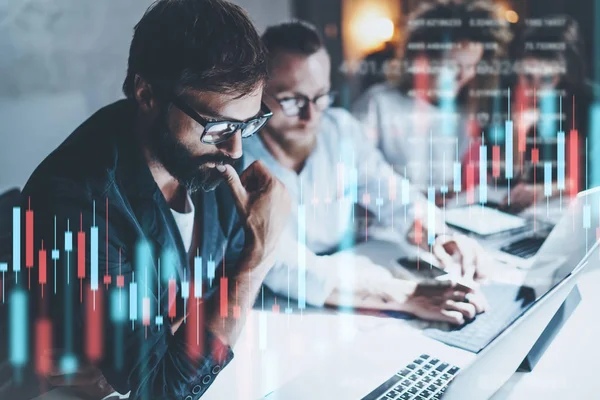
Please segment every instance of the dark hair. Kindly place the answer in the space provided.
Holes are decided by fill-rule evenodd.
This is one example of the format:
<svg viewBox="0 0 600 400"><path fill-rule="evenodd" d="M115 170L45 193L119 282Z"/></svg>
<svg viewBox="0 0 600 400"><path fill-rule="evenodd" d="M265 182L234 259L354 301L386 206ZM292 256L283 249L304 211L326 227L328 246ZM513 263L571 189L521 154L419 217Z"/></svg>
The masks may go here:
<svg viewBox="0 0 600 400"><path fill-rule="evenodd" d="M151 5L135 27L129 55L127 76L123 85L123 91L128 98L134 98L134 78L137 73L150 84L177 94L187 89L218 92L230 94L245 93L253 90L266 79L267 71L266 52L258 33L244 10L236 5L224 0L158 0Z"/></svg>
<svg viewBox="0 0 600 400"><path fill-rule="evenodd" d="M322 38L316 28L311 24L304 21L296 20L275 25L267 28L262 36L262 40L269 54L270 58L279 51L284 51L303 54L304 55L312 55L324 47Z"/></svg>
<svg viewBox="0 0 600 400"><path fill-rule="evenodd" d="M518 43L523 46L518 49L519 53L519 59L529 58L529 57L557 63L564 68L564 73L561 77L561 81L573 86L577 86L582 84L586 77L586 68L584 52L585 44L578 24L572 17L565 15L555 15L543 17L544 25L527 28L524 32L522 38ZM540 42L553 45L548 48L539 47ZM552 24L546 24L546 21L552 21Z"/></svg>

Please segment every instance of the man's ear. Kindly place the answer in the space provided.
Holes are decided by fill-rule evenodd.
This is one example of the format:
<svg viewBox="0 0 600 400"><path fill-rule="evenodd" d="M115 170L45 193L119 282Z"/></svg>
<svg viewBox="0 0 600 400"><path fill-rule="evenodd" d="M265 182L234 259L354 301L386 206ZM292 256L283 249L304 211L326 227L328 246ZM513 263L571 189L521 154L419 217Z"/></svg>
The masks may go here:
<svg viewBox="0 0 600 400"><path fill-rule="evenodd" d="M278 106L278 104L276 101L274 96L269 94L269 92L267 88L267 85L264 85L263 88L261 100L263 102L272 110Z"/></svg>
<svg viewBox="0 0 600 400"><path fill-rule="evenodd" d="M141 110L145 112L151 112L156 106L156 100L152 88L148 82L142 77L136 74L134 78L134 92L135 98Z"/></svg>

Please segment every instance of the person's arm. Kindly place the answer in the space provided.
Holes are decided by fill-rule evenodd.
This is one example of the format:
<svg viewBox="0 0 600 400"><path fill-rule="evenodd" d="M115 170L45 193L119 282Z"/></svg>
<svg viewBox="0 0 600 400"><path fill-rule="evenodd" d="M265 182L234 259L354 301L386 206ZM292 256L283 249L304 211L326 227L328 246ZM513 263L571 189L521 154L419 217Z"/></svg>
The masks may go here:
<svg viewBox="0 0 600 400"><path fill-rule="evenodd" d="M424 320L448 322L452 324L461 325L487 309L488 305L483 297L469 288L452 281L430 281L416 282L381 276L367 269L361 274L363 279L350 291L337 287L327 299L327 304L335 306L370 310L391 311L398 311L412 314Z"/></svg>
<svg viewBox="0 0 600 400"><path fill-rule="evenodd" d="M373 263L368 257L356 255L349 250L319 257L286 234L287 240L281 241L277 265L268 273L265 284L278 295L298 299L299 280L298 252L305 251L306 268L305 275L305 303L315 306L330 306L371 310L382 310L406 312L428 320L443 321L455 324L461 324L486 308L485 300L473 293L470 289L451 282L434 282L418 283L394 278L389 270ZM470 292L471 304L465 303L465 297Z"/></svg>
<svg viewBox="0 0 600 400"><path fill-rule="evenodd" d="M231 318L223 319L210 325L226 343L234 344L237 339L247 313L252 307L257 293L267 274L274 264L277 245L279 238L288 219L290 208L290 197L283 184L271 174L262 162L257 161L252 164L239 176L233 167L229 165L217 167L224 176L234 198L237 209L244 226L246 243L250 250L245 250L239 265L239 271L235 277L228 293L235 293L237 284L237 293L238 305L233 301L228 302L231 309L228 314ZM240 314L238 318L233 318L235 314L233 307L240 305Z"/></svg>
<svg viewBox="0 0 600 400"><path fill-rule="evenodd" d="M251 307L261 282L272 263L273 244L282 227L280 220L288 218L289 200L283 186L259 165L251 168L242 175L241 182L234 169L226 171L230 185L235 188L234 195L246 236L243 253L236 266L236 274L230 277L229 304L233 307L236 286L248 296L235 296L239 307L239 318L235 318L231 308L226 319L221 318L218 286L204 294L195 311L202 311L194 320L189 309L186 323L180 324L183 309L177 306L177 317L172 320L169 315L168 291L163 288L160 298L161 308L157 309L158 300L156 280L156 266L150 263L147 270L154 280L135 274L135 249L128 248L122 236L131 235L131 226L121 225L128 218L120 218L120 208L109 207L109 235L105 234L107 221L103 209L104 199L98 199L96 216L92 211L92 197L88 192L75 197L76 190L66 191L60 196L51 196L53 185L61 183L51 182L31 196L31 204L35 214L36 249L42 238L49 255L53 247L55 215L57 223L57 248L64 249L64 233L68 219L73 236L73 252L70 256L70 280L67 284L66 254L62 252L58 273L58 295L51 296L51 284L45 285L46 297L52 304L48 307L33 307L37 317L48 317L53 324L54 348L66 349L65 320L65 296L71 296L72 326L69 336L81 343L72 350L78 357L80 367L91 364L96 365L110 386L122 394L131 391L130 399L144 398L179 399L189 397L198 398L206 391L222 368L234 357L230 347L235 343L247 311ZM87 235L86 250L86 275L81 290L77 279L78 235L81 226L88 236L92 224L98 227L100 241L99 252L100 282L96 300L98 313L103 310L97 339L102 352L95 357L90 358L89 343L84 343L91 313L96 312L93 308L89 289L90 241ZM102 280L107 265L113 280L119 275L123 277L123 289L120 298L123 308L117 308L113 301L115 289L105 291ZM135 280L138 286L138 316L132 328L130 319L129 284ZM150 301L150 322L143 327L142 296ZM160 314L163 318L163 327L156 326L153 319ZM39 274L37 267L32 269L32 284ZM115 314L122 314L122 323L113 321ZM255 180L261 183L257 186L249 183ZM107 248L103 239L108 237ZM190 288L190 300L194 297ZM48 267L49 283L51 274Z"/></svg>
<svg viewBox="0 0 600 400"><path fill-rule="evenodd" d="M391 273L384 268L376 265L366 257L357 255L350 252L339 252L329 255L317 255L301 244L290 235L285 235L280 244L280 248L277 254L277 262L268 274L264 282L273 292L280 296L296 300L303 295L307 304L318 307L325 305L343 305L339 302L333 302L336 293L341 292L345 282L350 278L352 287L360 290L366 282L371 282L373 278L377 277L381 280L391 277ZM298 255L300 251L304 251L305 267L303 274L304 285L299 285L301 272L298 262ZM298 293L300 286L305 288L303 294Z"/></svg>
<svg viewBox="0 0 600 400"><path fill-rule="evenodd" d="M569 193L571 189L572 183L571 179L565 177L565 188L561 191L558 187L558 182L552 182L550 190L551 192L549 196L546 196L546 188L544 183L535 183L520 182L514 187L510 189L510 199L506 196L500 205L500 208L511 213L519 213L532 206L537 203L545 202L547 198L554 199L562 194Z"/></svg>
<svg viewBox="0 0 600 400"><path fill-rule="evenodd" d="M155 396L165 399L179 399L204 393L219 372L234 357L231 349L210 328L210 322L219 315L207 309L206 319L198 324L200 343L192 343L185 329L172 329L173 322L180 317L182 310L178 308L178 316L174 321L169 318L168 291L163 287L159 300L157 285L157 271L151 255L145 269L148 275L139 273L139 263L133 243L140 238L123 238L133 233L130 226L125 226L119 213L124 209L110 205L108 222L104 208L105 198L95 198L89 193L82 193L75 189L53 196L52 187L46 187L46 193L39 191L29 197L34 215L35 247L43 245L49 255L54 247L54 238L60 255L57 271L57 293L53 293L53 264L47 255L47 282L43 298L31 297L32 313L38 318L48 318L52 324L55 349L63 349L64 354L56 355L51 378L63 376L66 385L84 386L90 382L80 381L81 373L95 366L106 381L106 389L113 389L123 394L130 392L131 399ZM98 288L94 293L91 289L91 226L98 228ZM77 369L72 372L63 369L60 357L69 354L77 357ZM64 240L67 223L72 234L73 252L66 254ZM36 282L40 272L38 261L31 271L32 288L37 291L42 290ZM136 307L130 303L130 285L133 281L137 286ZM107 268L113 282L107 290L102 281ZM148 302L149 321L144 323L144 301ZM163 326L155 324L155 316L163 316ZM115 284L118 276L123 278L121 290ZM215 293L207 293L203 300L209 302ZM83 264L79 263L81 250L85 251ZM96 213L93 212L92 201L96 199ZM121 320L115 320L115 314L122 314ZM97 334L91 336L89 329L95 329ZM133 309L137 314L132 325ZM78 279L82 270L85 277ZM98 320L94 328L89 325ZM56 236L53 230L56 222Z"/></svg>
<svg viewBox="0 0 600 400"><path fill-rule="evenodd" d="M281 237L276 254L276 264L269 272L264 282L266 286L279 296L296 300L302 297L308 305L319 307L324 305L327 298L338 284L342 270L338 266L342 265L348 267L353 259L350 254L342 253L337 253L329 255L318 255L299 242L293 231L293 227L288 225ZM300 270L299 257L303 252L305 270ZM304 284L299 283L302 279ZM302 293L298 291L304 289Z"/></svg>
<svg viewBox="0 0 600 400"><path fill-rule="evenodd" d="M252 308L258 292L268 272L273 265L274 261L273 257L266 257L261 255L259 251L255 250L249 250L238 263L237 268L239 269L234 276L230 277L228 281L228 300L227 317L221 317L218 312L208 323L209 328L222 342L228 346L233 346L236 342L243 327L248 313ZM234 309L238 307L239 313Z"/></svg>
<svg viewBox="0 0 600 400"><path fill-rule="evenodd" d="M362 125L348 114L344 123L345 131L354 143L356 153L363 167L359 169L358 193L360 198L369 199L360 203L376 216L379 225L391 227L407 238L409 243L418 245L427 250L431 248L443 268L455 269L468 279L485 277L485 264L489 259L479 244L475 241L461 235L447 234L452 231L446 226L441 210L431 201L396 172L384 158L380 151L365 141ZM408 184L409 191L403 190L402 186Z"/></svg>
<svg viewBox="0 0 600 400"><path fill-rule="evenodd" d="M369 210L375 217L378 225L392 227L404 237L414 239L414 226L416 219L420 222L424 235L421 244L427 245L427 233L429 228L434 235L444 232L445 227L440 210L432 203L407 179L395 171L392 165L386 160L381 152L366 139L370 136L368 132L372 112L368 112L364 116L363 124L348 113L340 113L340 119L339 124L344 133L343 138L355 152L356 164L358 171L358 201L361 206Z"/></svg>

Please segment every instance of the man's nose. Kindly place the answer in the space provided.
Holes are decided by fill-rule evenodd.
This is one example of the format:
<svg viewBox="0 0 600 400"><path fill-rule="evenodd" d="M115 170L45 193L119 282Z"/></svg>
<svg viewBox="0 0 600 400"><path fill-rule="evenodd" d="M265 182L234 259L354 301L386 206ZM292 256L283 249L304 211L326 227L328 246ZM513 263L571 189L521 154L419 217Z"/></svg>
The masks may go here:
<svg viewBox="0 0 600 400"><path fill-rule="evenodd" d="M318 111L316 110L315 105L312 101L309 101L300 111L300 112L299 116L301 120L306 121L310 121L315 115Z"/></svg>
<svg viewBox="0 0 600 400"><path fill-rule="evenodd" d="M230 157L234 159L240 158L243 153L242 146L242 142L241 131L238 130L230 139L216 145L219 150Z"/></svg>

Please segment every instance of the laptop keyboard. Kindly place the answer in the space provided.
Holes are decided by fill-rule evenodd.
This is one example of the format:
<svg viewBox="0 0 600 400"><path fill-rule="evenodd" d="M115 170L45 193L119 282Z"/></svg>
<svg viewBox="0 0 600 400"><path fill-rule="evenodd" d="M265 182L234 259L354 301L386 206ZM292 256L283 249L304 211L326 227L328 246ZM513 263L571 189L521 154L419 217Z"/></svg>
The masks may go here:
<svg viewBox="0 0 600 400"><path fill-rule="evenodd" d="M501 248L501 250L512 255L527 259L533 257L541 247L547 237L531 236L518 240L507 245Z"/></svg>
<svg viewBox="0 0 600 400"><path fill-rule="evenodd" d="M535 299L535 294L531 288L499 283L481 286L482 291L490 306L490 311L478 315L473 321L449 331L433 328L428 328L423 331L427 336L447 344L476 353L483 349L511 323L522 314Z"/></svg>
<svg viewBox="0 0 600 400"><path fill-rule="evenodd" d="M404 400L415 399L417 400L440 399L447 388L448 385L458 372L459 368L426 354L422 354L412 362L362 399L363 400Z"/></svg>

